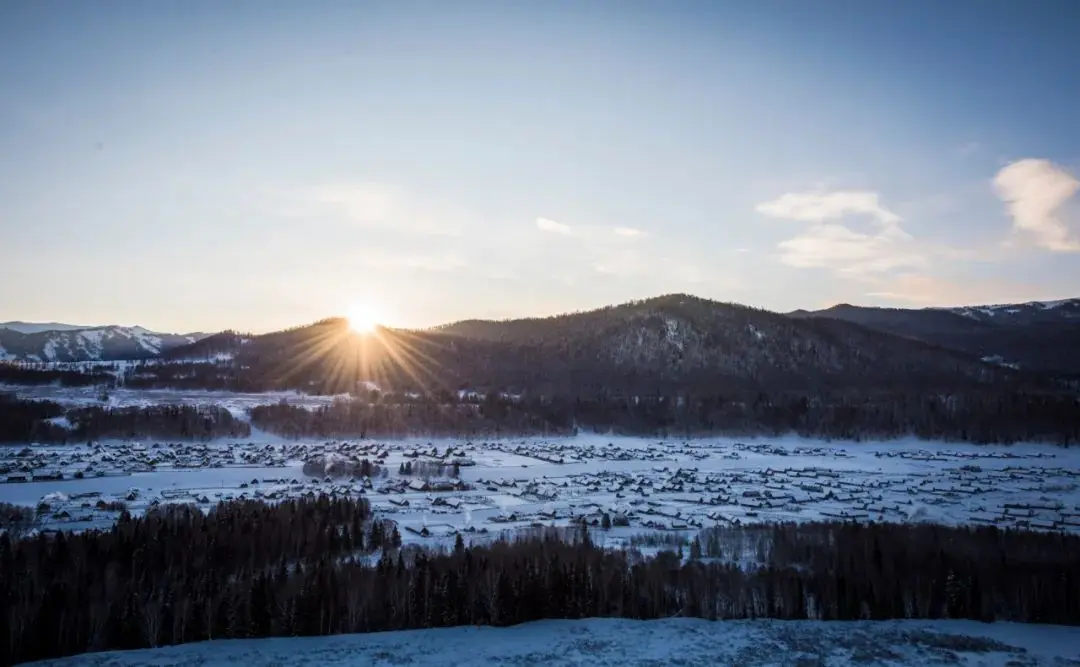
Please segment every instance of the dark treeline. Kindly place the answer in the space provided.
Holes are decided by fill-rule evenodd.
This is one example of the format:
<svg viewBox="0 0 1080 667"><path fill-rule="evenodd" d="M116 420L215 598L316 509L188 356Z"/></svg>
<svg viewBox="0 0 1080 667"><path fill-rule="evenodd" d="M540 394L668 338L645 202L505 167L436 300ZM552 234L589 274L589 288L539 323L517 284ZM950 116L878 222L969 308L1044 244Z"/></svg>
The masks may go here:
<svg viewBox="0 0 1080 667"><path fill-rule="evenodd" d="M987 391L946 394L888 392L759 393L618 397L463 396L442 392L425 395L375 393L313 409L282 403L255 407L250 414L253 426L291 438L378 438L415 436L496 437L534 435L567 435L590 432L667 437L687 437L708 435L771 436L794 434L814 438L856 440L906 437L991 444L1043 441L1067 446L1080 443L1080 400L1074 395L1030 392ZM146 437L188 439L250 436L250 426L220 407L164 406L118 408L94 407L66 410L52 402L19 400L0 396L0 442L61 442L93 439ZM65 415L72 428L65 429L48 420Z"/></svg>
<svg viewBox="0 0 1080 667"><path fill-rule="evenodd" d="M47 401L25 401L0 393L0 443L62 443L115 438L150 438L192 440L204 440L216 437L246 437L250 435L250 425L237 419L226 409L216 406L171 405L117 408L89 407L66 410L58 404ZM65 416L68 423L66 428L50 420Z"/></svg>
<svg viewBox="0 0 1080 667"><path fill-rule="evenodd" d="M1072 395L986 391L942 395L893 392L860 392L702 395L569 398L503 397L493 394L474 400L459 400L448 394L420 398L388 395L338 402L313 410L284 403L257 407L252 412L253 425L289 437L397 437L415 435L447 435L470 437L541 434L558 435L586 431L655 436L736 435L781 435L793 433L807 437L852 440L914 436L926 439L991 443L1046 441L1068 446L1080 442L1080 401Z"/></svg>
<svg viewBox="0 0 1080 667"><path fill-rule="evenodd" d="M246 437L250 435L250 426L245 422L238 420L227 409L217 406L160 405L156 406L116 408L88 407L70 411L67 416L73 427L72 436L79 440L94 440L110 438L127 438L142 437L205 440L220 436L233 437Z"/></svg>
<svg viewBox="0 0 1080 667"><path fill-rule="evenodd" d="M0 443L60 442L69 432L48 420L63 416L65 412L61 405L48 401L25 401L17 399L11 394L0 391Z"/></svg>
<svg viewBox="0 0 1080 667"><path fill-rule="evenodd" d="M0 362L0 384L21 385L27 386L34 385L58 384L67 387L102 386L113 387L116 383L115 375L107 371L104 364L91 369L86 369L74 364L37 364L29 362Z"/></svg>
<svg viewBox="0 0 1080 667"><path fill-rule="evenodd" d="M534 410L532 404L520 404L505 400L496 399L480 404L458 400L448 394L424 397L383 397L377 394L361 399L336 401L330 405L309 409L291 405L286 402L270 405L257 406L251 410L252 425L288 437L403 437L411 435L455 435L464 437L569 433L568 424L558 422L542 411Z"/></svg>
<svg viewBox="0 0 1080 667"><path fill-rule="evenodd" d="M451 551L394 550L400 539L391 525L370 520L366 503L322 497L270 506L250 501L221 504L207 516L189 507L160 509L139 520L125 517L111 530L16 539L0 535L0 608L4 612L1 662L6 663L108 649L129 649L212 639L331 634L475 624L505 625L547 618L621 617L647 619L678 615L716 619L753 618L813 619L960 618L1080 625L1080 536L898 524L782 524L760 529L752 538L767 542L761 567L744 570L703 552L741 557L725 545L747 543L745 529L717 529L696 545L688 562L667 551L652 559L597 548L583 529L574 541L533 534L516 541L468 547L459 539ZM383 548L378 563L354 557Z"/></svg>

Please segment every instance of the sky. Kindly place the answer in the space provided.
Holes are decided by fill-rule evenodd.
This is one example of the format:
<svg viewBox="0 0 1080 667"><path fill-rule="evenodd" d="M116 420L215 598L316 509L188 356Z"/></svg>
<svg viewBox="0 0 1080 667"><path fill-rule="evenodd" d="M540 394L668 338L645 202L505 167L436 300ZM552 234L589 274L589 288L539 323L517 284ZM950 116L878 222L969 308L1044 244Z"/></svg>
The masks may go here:
<svg viewBox="0 0 1080 667"><path fill-rule="evenodd" d="M7 0L0 13L0 319L141 325L157 331L272 330L365 308L388 326L423 327L461 319L546 315L677 292L782 311L845 303L908 307L1042 300L1080 295L1080 2L979 0L876 2L861 0L439 2L143 1Z"/></svg>

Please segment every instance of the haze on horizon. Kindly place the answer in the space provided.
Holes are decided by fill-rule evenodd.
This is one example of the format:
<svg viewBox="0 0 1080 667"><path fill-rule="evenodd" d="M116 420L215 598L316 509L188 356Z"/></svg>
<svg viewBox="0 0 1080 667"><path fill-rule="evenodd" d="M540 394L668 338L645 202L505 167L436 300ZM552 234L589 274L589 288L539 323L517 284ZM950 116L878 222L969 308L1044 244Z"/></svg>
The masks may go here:
<svg viewBox="0 0 1080 667"><path fill-rule="evenodd" d="M836 0L736 2L383 2L91 3L15 0L0 8L0 320L138 324L157 331L270 330L366 307L387 325L421 327L463 319L547 315L679 291L783 311L848 303L894 307L1062 299L1080 293L1080 40L1080 4L1066 0L859 3Z"/></svg>

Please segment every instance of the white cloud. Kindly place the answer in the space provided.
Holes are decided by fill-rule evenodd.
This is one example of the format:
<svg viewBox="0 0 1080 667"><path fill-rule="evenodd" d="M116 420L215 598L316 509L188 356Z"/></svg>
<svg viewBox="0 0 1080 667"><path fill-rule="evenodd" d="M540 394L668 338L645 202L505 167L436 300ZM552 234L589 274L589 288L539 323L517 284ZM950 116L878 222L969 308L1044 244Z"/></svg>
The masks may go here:
<svg viewBox="0 0 1080 667"><path fill-rule="evenodd" d="M1013 220L1013 228L1015 232L1026 235L1035 245L1056 252L1080 252L1080 238L1061 217L1060 210L1080 189L1080 180L1048 160L1030 158L1011 163L1000 170L994 180L994 187L999 197L1006 203Z"/></svg>
<svg viewBox="0 0 1080 667"><path fill-rule="evenodd" d="M879 196L876 192L862 191L837 191L824 193L787 193L772 201L760 204L755 208L758 212L768 216L804 222L821 222L854 214L863 214L872 216L886 224L900 223L901 218L880 204Z"/></svg>
<svg viewBox="0 0 1080 667"><path fill-rule="evenodd" d="M916 268L926 266L927 258L915 249L910 236L895 226L890 226L875 234L867 234L854 231L841 224L822 224L813 226L805 232L779 244L781 261L790 266L801 268L825 268L853 274L885 272L901 268Z"/></svg>
<svg viewBox="0 0 1080 667"><path fill-rule="evenodd" d="M639 229L624 227L615 227L612 231L615 235L625 237L639 237L645 234Z"/></svg>
<svg viewBox="0 0 1080 667"><path fill-rule="evenodd" d="M541 217L536 218L536 226L542 232L568 235L572 234L572 230L571 226L549 219Z"/></svg>
<svg viewBox="0 0 1080 667"><path fill-rule="evenodd" d="M799 268L826 268L850 275L888 272L898 269L923 267L928 262L925 254L919 250L911 236L901 228L901 217L881 205L878 193L866 191L839 191L812 193L787 193L772 201L759 204L755 210L769 216L812 223L805 231L778 244L781 262ZM873 218L872 233L856 231L846 225L828 221L858 215Z"/></svg>

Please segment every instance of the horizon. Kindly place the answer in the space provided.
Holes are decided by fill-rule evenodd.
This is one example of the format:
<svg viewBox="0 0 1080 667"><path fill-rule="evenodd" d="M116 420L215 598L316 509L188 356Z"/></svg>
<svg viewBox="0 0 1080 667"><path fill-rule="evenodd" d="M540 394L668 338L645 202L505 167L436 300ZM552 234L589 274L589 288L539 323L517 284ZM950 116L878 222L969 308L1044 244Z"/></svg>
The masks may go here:
<svg viewBox="0 0 1080 667"><path fill-rule="evenodd" d="M539 320L592 312L671 297L681 296L709 301L713 303L763 310L782 315L788 315L798 312L819 312L840 307L871 308L898 308L893 306L875 306L842 302L819 308L797 308L783 311L773 310L753 304L721 300L683 292L670 292L614 303L600 304L577 309L538 314L531 314L502 318L490 318L466 317L425 326L414 327L400 326L372 321L367 322L360 329L369 330L377 328L406 331L419 331L436 329L466 322L502 322L520 320ZM233 331L243 334L260 335L291 328L311 326L330 320L341 320L356 328L351 322L352 318L346 313L336 313L301 322L295 322L275 329L253 330L232 326L211 330L168 331L138 324L113 323L86 325L55 321L39 322L22 319L0 320L0 327L7 325L54 325L81 330L115 327L140 328L153 333L183 335L206 334L211 335L227 331ZM1036 299L1022 302L954 304L947 306L916 306L909 309L946 310L965 308L991 308L1012 305L1040 304L1045 305L1080 300L1080 296L1060 299Z"/></svg>
<svg viewBox="0 0 1080 667"><path fill-rule="evenodd" d="M1080 97L1079 5L1063 0L1026 5L1000 0L870 6L824 0L812 6L787 1L656 4L639 1L535 4L370 2L359 6L189 2L180 7L120 1L105 6L17 1L0 6L0 271L0 321L131 323L156 332L271 331L348 313L393 328L423 329L459 321L548 317L679 292L783 313L842 304L898 308L1004 304L1075 298L1080 272L1080 137L1074 118Z"/></svg>

